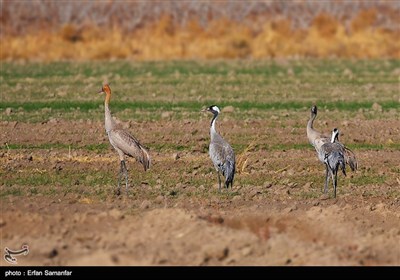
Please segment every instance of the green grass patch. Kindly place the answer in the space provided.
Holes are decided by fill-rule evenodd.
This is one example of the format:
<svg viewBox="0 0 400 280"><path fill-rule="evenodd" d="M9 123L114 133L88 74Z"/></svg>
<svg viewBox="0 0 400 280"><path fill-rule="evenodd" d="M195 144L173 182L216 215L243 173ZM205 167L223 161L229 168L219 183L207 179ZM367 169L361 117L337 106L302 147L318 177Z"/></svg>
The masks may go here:
<svg viewBox="0 0 400 280"><path fill-rule="evenodd" d="M355 176L348 181L351 183L360 186L366 185L377 184L384 184L387 180L387 176L385 175L377 175L365 173L366 174L362 174L362 176Z"/></svg>
<svg viewBox="0 0 400 280"><path fill-rule="evenodd" d="M33 144L16 144L8 143L5 145L0 146L0 150L38 150L45 149L43 150L56 149L62 149L81 150L96 151L101 151L105 150L109 148L109 144L97 144L79 145L73 144L55 143Z"/></svg>
<svg viewBox="0 0 400 280"><path fill-rule="evenodd" d="M1 88L0 119L10 121L40 122L55 117L59 119L100 119L102 116L104 97L97 93L105 80L110 82L113 92L110 108L114 114L128 109L135 119L159 120L162 111L171 111L175 113L171 118L199 118L191 112L198 112L201 108L215 104L221 107L233 106L237 109L234 118L262 116L266 112L283 110L294 111L308 110L315 103L323 110L333 110L355 112L362 110L368 113L368 118L379 118L383 113L371 110L376 101L382 108L384 113L393 109L395 113L400 111L400 104L398 98L398 75L396 71L400 66L400 60L318 60L310 59L288 61L284 63L272 60L268 61L204 61L132 62L123 61L107 62L80 62L28 63L24 64L3 62L0 72ZM7 107L12 109L11 114L4 114ZM351 77L343 73L352 72ZM190 114L185 116L181 113Z"/></svg>
<svg viewBox="0 0 400 280"><path fill-rule="evenodd" d="M21 187L18 187L15 186L11 187L2 187L0 191L0 197L3 198L9 196L22 196L24 193Z"/></svg>
<svg viewBox="0 0 400 280"><path fill-rule="evenodd" d="M0 110L4 110L10 108L16 111L21 110L28 112L52 108L50 110L63 111L77 111L86 112L92 110L96 110L103 111L102 103L74 101L53 101L51 102L4 102L0 103ZM146 101L128 102L114 101L111 106L113 111L121 111L126 109L135 110L158 111L177 111L184 109L188 111L199 110L208 105L213 104L211 99L207 101L201 102L194 101L192 102L158 102ZM274 102L270 103L248 102L230 102L222 101L217 103L220 108L228 106L232 106L242 111L251 110L303 110L315 103L309 102ZM363 102L319 102L318 106L323 109L346 111L357 111L360 109L371 109L374 102L369 101ZM384 109L382 110L399 109L400 103L395 101L385 101L378 104Z"/></svg>

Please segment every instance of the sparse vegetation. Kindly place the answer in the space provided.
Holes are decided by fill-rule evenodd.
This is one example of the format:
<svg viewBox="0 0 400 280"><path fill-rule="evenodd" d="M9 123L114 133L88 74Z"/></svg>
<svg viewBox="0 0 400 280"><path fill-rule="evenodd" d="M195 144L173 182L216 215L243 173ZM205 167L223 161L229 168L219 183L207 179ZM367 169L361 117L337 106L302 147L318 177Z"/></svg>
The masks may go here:
<svg viewBox="0 0 400 280"><path fill-rule="evenodd" d="M149 149L154 158L152 170L143 174L134 171L138 168L135 162L128 160L131 181L134 186L132 196L165 196L177 200L187 198L195 199L215 197L215 173L208 159L208 130L209 120L199 109L217 103L223 111L220 118L221 132L232 144L237 156L237 177L234 183L234 194L222 195L220 199L227 200L250 193L266 198L278 193L282 195L289 191L291 195L300 199L312 199L321 193L318 185L323 184L323 167L317 161L313 150L306 140L304 131L311 104L318 104L321 113L316 124L322 131L329 131L333 125L342 130L347 145L361 157L361 166L371 168L363 159L363 154L400 151L399 136L391 131L396 126L396 118L400 113L398 94L398 71L400 64L397 60L356 61L340 60L294 60L283 63L278 61L237 61L203 62L188 61L130 63L122 61L106 63L69 63L29 64L8 63L0 71L2 86L0 109L3 131L0 148L1 159L2 195L51 195L70 193L103 200L111 194L116 180L118 162L104 133L103 120L103 98L96 93L105 79L113 83L112 112L134 134L139 133L140 139ZM339 178L339 188L344 190L351 186L371 186L385 183L391 185L396 184L396 167L386 168L385 175L361 171L350 178ZM376 123L388 123L388 128L377 133L370 127ZM296 156L305 157L302 168L291 164ZM304 191L302 186L313 181L314 186ZM343 75L347 68L354 78ZM265 180L271 182L266 188ZM291 68L294 74L287 75Z"/></svg>

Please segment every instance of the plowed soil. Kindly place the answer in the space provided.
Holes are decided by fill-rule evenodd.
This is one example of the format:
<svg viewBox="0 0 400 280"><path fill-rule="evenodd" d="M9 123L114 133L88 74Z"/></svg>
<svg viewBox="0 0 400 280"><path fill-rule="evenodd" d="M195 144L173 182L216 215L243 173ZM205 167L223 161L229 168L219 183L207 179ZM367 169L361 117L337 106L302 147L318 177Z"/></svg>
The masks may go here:
<svg viewBox="0 0 400 280"><path fill-rule="evenodd" d="M101 121L78 121L56 120L45 123L1 122L1 143L12 143L38 145L37 149L2 150L0 160L6 179L17 176L25 179L16 185L1 184L2 191L15 190L20 192L1 197L1 248L20 249L23 244L29 244L29 255L17 257L19 265L263 265L400 265L400 151L396 149L354 149L361 165L357 172L347 170L348 176L339 175L338 196L333 198L331 184L328 197L323 195L324 167L317 159L313 148L272 148L273 144L308 143L305 134L307 112L284 121L285 126L273 128L270 124L279 120L237 121L222 118L219 124L222 135L231 142L247 146L248 135L256 135L255 147L240 155L248 160L239 166L233 189L217 192L217 178L207 153L209 114L199 122L162 119L151 123L128 123L125 127L146 144L153 147L157 143L180 145L184 147L179 151L169 148L150 149L153 166L145 174L140 165L130 158L127 163L130 177L129 193L115 194L119 164L117 155L109 145ZM356 119L345 123L319 122L319 129L326 131L337 125L342 129L342 142L383 144L400 142L399 120L380 120ZM102 151L91 151L86 149L50 148L39 146L47 143L58 144L69 143L83 146L95 143L105 143L108 148ZM27 174L34 176L47 175L52 181L29 182ZM2 257L1 265L7 264Z"/></svg>

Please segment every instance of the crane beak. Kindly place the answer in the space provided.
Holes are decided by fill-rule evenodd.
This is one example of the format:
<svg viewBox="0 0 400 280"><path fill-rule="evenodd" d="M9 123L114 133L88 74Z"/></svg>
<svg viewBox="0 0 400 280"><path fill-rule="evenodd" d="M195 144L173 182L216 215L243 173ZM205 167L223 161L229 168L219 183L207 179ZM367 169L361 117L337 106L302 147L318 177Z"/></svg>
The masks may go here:
<svg viewBox="0 0 400 280"><path fill-rule="evenodd" d="M100 91L98 91L99 94L104 92L102 88Z"/></svg>
<svg viewBox="0 0 400 280"><path fill-rule="evenodd" d="M200 111L201 112L205 112L209 111L208 108L205 108Z"/></svg>

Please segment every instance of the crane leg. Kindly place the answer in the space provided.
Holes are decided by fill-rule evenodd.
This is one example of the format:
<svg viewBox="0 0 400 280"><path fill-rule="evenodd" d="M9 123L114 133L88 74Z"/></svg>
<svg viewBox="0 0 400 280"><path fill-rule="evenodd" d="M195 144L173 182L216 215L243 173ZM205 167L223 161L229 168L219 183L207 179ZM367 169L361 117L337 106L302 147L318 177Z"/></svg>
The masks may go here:
<svg viewBox="0 0 400 280"><path fill-rule="evenodd" d="M233 186L233 180L231 181L225 181L225 185L226 189L230 189L229 188L230 185L232 191Z"/></svg>
<svg viewBox="0 0 400 280"><path fill-rule="evenodd" d="M217 172L218 176L219 188L219 193L221 190L221 183L220 172L219 171Z"/></svg>
<svg viewBox="0 0 400 280"><path fill-rule="evenodd" d="M336 198L337 181L337 170L334 175L334 178L331 179L333 179L334 193L334 197ZM332 176L333 178L333 173Z"/></svg>
<svg viewBox="0 0 400 280"><path fill-rule="evenodd" d="M326 194L328 190L329 178L329 169L327 164L325 164L326 168L326 176L325 180L324 193Z"/></svg>
<svg viewBox="0 0 400 280"><path fill-rule="evenodd" d="M335 178L334 171L331 171L330 174L332 178L333 187L334 189L334 194L336 191Z"/></svg>
<svg viewBox="0 0 400 280"><path fill-rule="evenodd" d="M122 162L121 160L121 170L124 174L125 175L126 187L126 192L128 195L128 174L126 166L124 159Z"/></svg>
<svg viewBox="0 0 400 280"><path fill-rule="evenodd" d="M124 161L121 161L120 164L120 170L118 180L118 184L117 195L120 195L121 191L120 190L120 184L122 175L124 171Z"/></svg>

